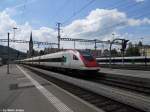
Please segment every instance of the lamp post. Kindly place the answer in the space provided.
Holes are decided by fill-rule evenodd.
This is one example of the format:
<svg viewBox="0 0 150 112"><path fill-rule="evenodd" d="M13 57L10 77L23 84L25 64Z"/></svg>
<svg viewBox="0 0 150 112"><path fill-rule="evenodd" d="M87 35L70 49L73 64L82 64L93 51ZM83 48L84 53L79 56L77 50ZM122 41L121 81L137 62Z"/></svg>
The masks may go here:
<svg viewBox="0 0 150 112"><path fill-rule="evenodd" d="M9 71L9 69L10 57L9 44L9 32L8 34L8 55L7 68L7 74L11 73Z"/></svg>
<svg viewBox="0 0 150 112"><path fill-rule="evenodd" d="M11 28L13 29L14 35L12 39L13 42L15 42L15 30L19 29L16 27ZM11 46L14 48L15 48L15 45Z"/></svg>
<svg viewBox="0 0 150 112"><path fill-rule="evenodd" d="M15 30L19 29L17 27L13 27L14 34L13 41L15 38Z"/></svg>

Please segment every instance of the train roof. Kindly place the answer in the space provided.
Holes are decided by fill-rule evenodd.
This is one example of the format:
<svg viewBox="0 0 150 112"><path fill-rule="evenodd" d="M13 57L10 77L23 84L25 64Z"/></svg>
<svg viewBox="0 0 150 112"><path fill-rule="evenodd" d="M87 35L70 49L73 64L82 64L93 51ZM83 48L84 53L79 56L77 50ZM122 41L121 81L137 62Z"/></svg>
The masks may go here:
<svg viewBox="0 0 150 112"><path fill-rule="evenodd" d="M42 59L49 57L49 56L54 57L52 56L56 57L54 56L59 56L63 53L65 52L76 53L82 53L80 54L89 53L87 51L83 50L69 49L67 50L59 51L54 53L46 54L47 55L38 56L30 58L27 58L19 61L23 61L34 60L40 58L44 58Z"/></svg>

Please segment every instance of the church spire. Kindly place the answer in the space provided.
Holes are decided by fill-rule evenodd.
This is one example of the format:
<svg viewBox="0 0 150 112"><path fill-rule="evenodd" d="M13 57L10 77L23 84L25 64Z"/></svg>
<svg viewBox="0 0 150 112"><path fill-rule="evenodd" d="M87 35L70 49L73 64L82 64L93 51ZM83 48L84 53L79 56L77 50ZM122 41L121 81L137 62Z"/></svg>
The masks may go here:
<svg viewBox="0 0 150 112"><path fill-rule="evenodd" d="M31 30L30 38L30 42L33 42L32 37L32 32Z"/></svg>
<svg viewBox="0 0 150 112"><path fill-rule="evenodd" d="M29 57L32 57L33 55L34 50L33 49L33 42L32 35L32 31L30 35L29 48Z"/></svg>

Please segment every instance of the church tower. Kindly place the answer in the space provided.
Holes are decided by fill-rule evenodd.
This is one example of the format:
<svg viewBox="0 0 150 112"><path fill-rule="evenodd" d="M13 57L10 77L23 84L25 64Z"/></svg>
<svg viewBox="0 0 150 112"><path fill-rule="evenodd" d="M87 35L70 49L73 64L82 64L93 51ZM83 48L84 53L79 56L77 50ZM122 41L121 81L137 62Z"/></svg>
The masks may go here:
<svg viewBox="0 0 150 112"><path fill-rule="evenodd" d="M29 48L29 55L32 56L33 56L33 44L32 35L32 31L30 35Z"/></svg>

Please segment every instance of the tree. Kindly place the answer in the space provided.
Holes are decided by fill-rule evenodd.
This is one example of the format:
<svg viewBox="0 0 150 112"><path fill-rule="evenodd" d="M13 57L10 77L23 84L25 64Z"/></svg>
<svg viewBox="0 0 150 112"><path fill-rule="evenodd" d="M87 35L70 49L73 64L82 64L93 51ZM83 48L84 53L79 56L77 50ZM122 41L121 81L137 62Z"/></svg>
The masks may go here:
<svg viewBox="0 0 150 112"><path fill-rule="evenodd" d="M115 48L111 50L111 56L116 57L118 56L118 53L116 49Z"/></svg>
<svg viewBox="0 0 150 112"><path fill-rule="evenodd" d="M137 45L133 46L134 45L130 42L128 47L126 51L126 54L124 55L129 56L140 56L140 54L139 47Z"/></svg>
<svg viewBox="0 0 150 112"><path fill-rule="evenodd" d="M143 46L143 43L140 41L139 40L138 46L141 47Z"/></svg>

